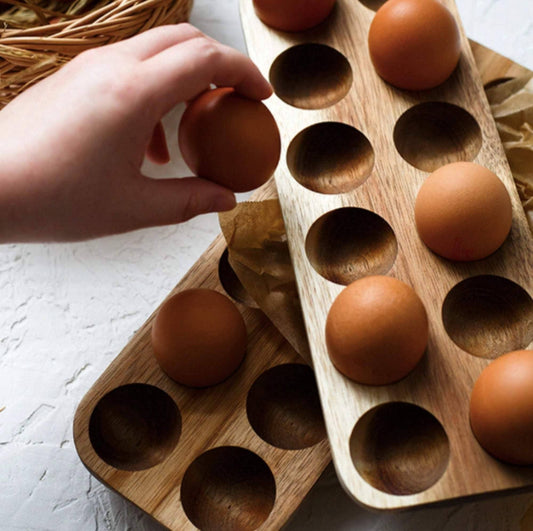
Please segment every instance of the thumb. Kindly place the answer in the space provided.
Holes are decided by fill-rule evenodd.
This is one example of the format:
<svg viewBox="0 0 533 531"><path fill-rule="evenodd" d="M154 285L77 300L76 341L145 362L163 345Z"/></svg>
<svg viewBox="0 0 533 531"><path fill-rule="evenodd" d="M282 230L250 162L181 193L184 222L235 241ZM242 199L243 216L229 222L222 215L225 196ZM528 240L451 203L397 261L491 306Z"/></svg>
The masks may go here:
<svg viewBox="0 0 533 531"><path fill-rule="evenodd" d="M166 225L183 222L200 214L230 210L236 206L235 194L230 190L207 180L196 177L188 177L176 179L157 179L145 178L139 199L142 206L138 214L142 217L141 222L146 226Z"/></svg>

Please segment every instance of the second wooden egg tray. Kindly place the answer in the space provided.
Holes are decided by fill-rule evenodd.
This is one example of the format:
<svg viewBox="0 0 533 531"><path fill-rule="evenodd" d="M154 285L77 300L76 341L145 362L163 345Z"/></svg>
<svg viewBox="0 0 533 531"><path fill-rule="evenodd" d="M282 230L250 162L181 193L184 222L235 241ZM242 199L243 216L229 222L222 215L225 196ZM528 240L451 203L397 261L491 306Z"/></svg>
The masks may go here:
<svg viewBox="0 0 533 531"><path fill-rule="evenodd" d="M279 529L301 502L330 461L329 449L313 371L303 361L259 310L239 303L249 335L246 358L235 374L219 385L202 389L187 388L172 381L157 365L151 346L150 333L153 315L142 327L85 396L77 409L74 424L74 437L79 457L94 476L139 507L169 529L180 531L198 528L205 530L226 530ZM221 235L170 294L189 288L210 288L224 293L224 287L237 299L244 297L228 266L224 240Z"/></svg>
<svg viewBox="0 0 533 531"><path fill-rule="evenodd" d="M339 0L331 16L317 28L297 35L268 29L255 15L251 0L241 0L241 15L250 56L270 78L276 95L267 102L280 126L284 148L276 179L334 463L341 483L353 498L370 507L391 509L492 492L533 487L533 467L513 467L497 461L483 451L471 433L468 414L469 396L474 382L491 359L509 350L528 347L533 340L533 309L531 277L533 262L532 240L468 42L461 27L462 55L456 72L441 87L425 92L399 91L382 81L373 70L367 49L367 34L374 12L358 0ZM409 376L394 385L375 387L356 384L336 371L329 359L324 337L325 321L332 302L345 284L370 274L390 274L413 286L425 305L430 321L430 339L425 358ZM432 254L417 237L413 212L415 196L427 174L445 163L470 159L494 171L507 187L513 203L513 224L510 236L493 256L473 263L451 263ZM459 21L453 0L444 2Z"/></svg>

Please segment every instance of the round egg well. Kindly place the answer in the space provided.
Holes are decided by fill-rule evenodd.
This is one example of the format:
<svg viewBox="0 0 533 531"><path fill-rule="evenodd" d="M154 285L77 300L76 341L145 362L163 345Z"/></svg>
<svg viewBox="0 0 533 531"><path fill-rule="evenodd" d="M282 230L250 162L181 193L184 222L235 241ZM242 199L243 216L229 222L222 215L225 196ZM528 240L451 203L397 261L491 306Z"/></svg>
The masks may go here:
<svg viewBox="0 0 533 531"><path fill-rule="evenodd" d="M395 234L391 227L382 217L375 213L365 209L354 207L345 207L328 212L315 221L309 230L306 238L305 247L308 259L316 271L323 277L332 282L339 284L346 285L364 276L385 274L391 269L397 256L398 246Z"/></svg>
<svg viewBox="0 0 533 531"><path fill-rule="evenodd" d="M150 468L165 460L177 444L181 434L181 415L178 407L170 396L159 388L148 384L132 383L117 388L104 395L95 406L89 421L89 436L92 446L99 457L108 464L118 469L132 471Z"/></svg>
<svg viewBox="0 0 533 531"><path fill-rule="evenodd" d="M369 9L373 11L377 11L386 1L387 0L359 0L360 3Z"/></svg>
<svg viewBox="0 0 533 531"><path fill-rule="evenodd" d="M526 348L533 340L533 299L521 286L506 278L494 275L481 275L468 278L458 283L449 291L442 305L442 317L444 326L450 338L463 350L477 357L493 359L506 352Z"/></svg>
<svg viewBox="0 0 533 531"><path fill-rule="evenodd" d="M494 79L493 79L484 84L484 89L487 90L497 86L515 79L516 78L510 77L499 77Z"/></svg>
<svg viewBox="0 0 533 531"><path fill-rule="evenodd" d="M274 61L270 70L270 81L277 96L282 100L292 106L304 109L320 109L328 107L343 99L350 89L352 84L353 74L350 64L344 55L330 46L316 43L307 43L294 46L281 53Z"/></svg>
<svg viewBox="0 0 533 531"><path fill-rule="evenodd" d="M284 364L272 368L265 372L255 380L248 394L246 407L249 421L255 432L264 440L270 444L279 448L293 450L306 448L315 445L326 438L326 431L314 373L309 366L301 364Z"/></svg>
<svg viewBox="0 0 533 531"><path fill-rule="evenodd" d="M478 153L482 144L482 136L480 127L474 117L464 109L456 105L437 101L417 104L404 112L396 122L393 135L395 146L400 155L409 163L420 170L431 172L448 163L462 161L472 161Z"/></svg>
<svg viewBox="0 0 533 531"><path fill-rule="evenodd" d="M181 501L186 515L196 527L205 531L251 531L261 526L268 517L274 505L276 496L276 486L274 477L268 465L256 454L247 449L231 446L224 446L209 450L197 457L189 466L183 478L181 486Z"/></svg>
<svg viewBox="0 0 533 531"><path fill-rule="evenodd" d="M405 402L389 402L377 406L366 412L357 422L350 437L350 452L354 466L363 479L377 489L383 492L396 495L411 495L424 491L436 483L444 473L448 465L450 452L448 437L442 425L431 413L419 406Z"/></svg>
<svg viewBox="0 0 533 531"><path fill-rule="evenodd" d="M337 122L321 122L308 127L302 131L292 140L287 152L287 165L293 177L303 186L313 191L326 194L335 194L348 192L358 187L369 177L374 165L374 151L369 141L364 134L348 124Z"/></svg>

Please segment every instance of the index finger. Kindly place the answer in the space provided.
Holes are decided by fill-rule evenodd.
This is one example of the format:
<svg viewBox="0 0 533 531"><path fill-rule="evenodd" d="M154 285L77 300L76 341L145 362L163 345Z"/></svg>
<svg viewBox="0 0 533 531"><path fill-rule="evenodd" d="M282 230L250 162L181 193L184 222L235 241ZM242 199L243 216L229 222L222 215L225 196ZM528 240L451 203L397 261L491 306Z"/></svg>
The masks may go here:
<svg viewBox="0 0 533 531"><path fill-rule="evenodd" d="M187 23L182 23L178 24L158 26L147 30L127 39L116 42L107 46L107 49L113 49L122 51L135 56L140 60L145 60L154 55L170 47L194 38L203 37L208 38L199 30L193 26Z"/></svg>
<svg viewBox="0 0 533 531"><path fill-rule="evenodd" d="M259 100L269 97L272 93L272 88L256 66L248 57L234 49L203 37L198 37L171 47L151 57L142 63L141 68L143 82L148 98L155 103L163 115L180 102L191 100L212 85L233 87L243 96Z"/></svg>

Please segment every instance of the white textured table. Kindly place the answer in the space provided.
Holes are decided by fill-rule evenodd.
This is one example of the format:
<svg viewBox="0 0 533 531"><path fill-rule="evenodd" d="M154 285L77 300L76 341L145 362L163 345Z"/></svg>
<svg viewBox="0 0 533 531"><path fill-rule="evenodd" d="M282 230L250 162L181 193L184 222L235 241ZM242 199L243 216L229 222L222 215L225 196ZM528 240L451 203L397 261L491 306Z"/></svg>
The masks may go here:
<svg viewBox="0 0 533 531"><path fill-rule="evenodd" d="M0 530L68 530L79 531L104 530L160 530L159 526L90 476L77 457L72 438L72 420L78 402L128 340L207 247L219 231L216 216L210 214L176 227L150 229L79 244L51 245L0 245ZM372 514L353 504L338 485L332 470L328 469L288 526L287 530L360 530L518 531L521 514L533 499L532 495L396 514ZM533 3L529 0L457 0L468 36L533 70ZM218 40L245 51L236 0L196 0L191 22ZM176 116L175 112L166 123L174 141ZM184 173L178 161L169 172ZM153 174L161 170L148 167Z"/></svg>

